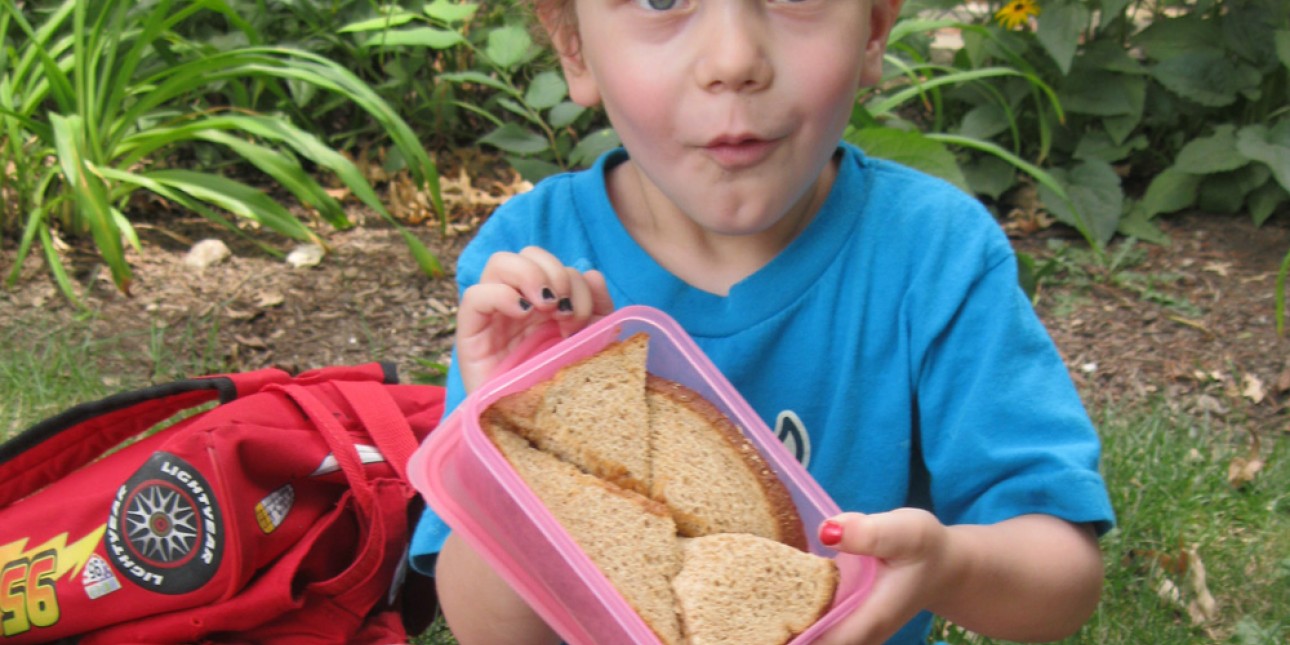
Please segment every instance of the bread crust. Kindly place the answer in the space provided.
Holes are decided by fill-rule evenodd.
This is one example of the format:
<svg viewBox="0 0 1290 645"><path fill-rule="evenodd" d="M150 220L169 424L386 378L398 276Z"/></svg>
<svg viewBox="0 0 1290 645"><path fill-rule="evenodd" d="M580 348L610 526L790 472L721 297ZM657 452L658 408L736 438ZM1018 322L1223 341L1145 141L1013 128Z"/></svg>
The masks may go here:
<svg viewBox="0 0 1290 645"><path fill-rule="evenodd" d="M646 380L647 390L686 408L701 419L722 438L756 480L760 494L766 501L778 527L778 534L770 537L803 551L809 550L800 515L787 488L769 466L753 444L728 417L707 400L685 385L650 373Z"/></svg>

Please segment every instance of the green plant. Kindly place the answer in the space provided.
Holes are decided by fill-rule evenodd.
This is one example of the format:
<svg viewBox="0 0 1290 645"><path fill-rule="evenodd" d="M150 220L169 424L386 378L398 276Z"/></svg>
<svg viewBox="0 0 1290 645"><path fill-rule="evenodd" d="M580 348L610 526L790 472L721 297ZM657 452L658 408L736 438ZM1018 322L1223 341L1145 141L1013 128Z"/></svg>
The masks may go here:
<svg viewBox="0 0 1290 645"><path fill-rule="evenodd" d="M1290 591L1290 570L1285 569L1290 546L1290 515L1287 510L1290 475L1286 442L1268 436L1262 446L1245 433L1172 410L1168 402L1158 401L1142 409L1105 411L1097 417L1104 443L1103 468L1118 526L1101 539L1106 575L1101 604L1092 618L1076 635L1060 642L1068 644L1141 643L1196 644L1222 642L1258 644L1283 642L1290 633L1290 620L1281 601ZM1253 480L1236 486L1227 477L1233 461L1258 456L1265 465ZM942 623L937 639L956 645L996 643ZM1217 611L1208 614L1192 603L1200 601L1202 588L1216 600ZM1203 582L1193 575L1203 566Z"/></svg>
<svg viewBox="0 0 1290 645"><path fill-rule="evenodd" d="M453 61L459 66L436 74L434 82L484 90L477 102L469 96L447 99L454 106L484 120L491 129L477 141L506 153L508 162L531 182L561 170L587 165L606 149L617 144L617 138L609 128L595 129L582 135L597 122L595 114L568 100L568 91L561 74L540 61L544 49L534 42L527 28L514 18L514 12L479 12L479 5L436 0L415 11L392 7L379 16L347 25L340 30L345 33L370 32L362 47L366 49L460 50L464 53Z"/></svg>
<svg viewBox="0 0 1290 645"><path fill-rule="evenodd" d="M998 106L984 107L980 88L952 94L943 105L948 119L985 136L1007 139L1026 158L1043 162L1090 220L1101 243L1117 232L1153 240L1163 239L1150 220L1157 215L1192 207L1215 212L1247 210L1259 225L1290 197L1290 28L1290 6L1276 0L1202 0L1187 3L1158 0L1034 0L1040 14L1011 31L994 24L990 12L970 18L985 29L964 32L964 47L955 55L955 67L974 68L995 64L1012 65L1019 58L1055 91L1065 115L1052 112L1054 105L1018 103L1027 92L1013 78L996 78L993 94L1006 96L1021 124L1036 123L1041 129L1056 121L1051 140L1018 138L1017 128L1003 127ZM1048 209L1062 221L1070 220L1063 196L1044 184L1039 192ZM963 3L946 0L913 0L917 11L951 10ZM1140 201L1127 196L1145 187Z"/></svg>
<svg viewBox="0 0 1290 645"><path fill-rule="evenodd" d="M934 60L928 34L948 28L986 40L998 40L999 51L1008 52L1006 44L989 28L952 19L929 19L907 14L893 27L885 60L887 73L877 87L860 97L844 138L875 156L896 160L946 179L966 191L996 197L1015 184L1018 171L1030 177L1053 196L1060 209L1057 215L1082 233L1091 246L1100 250L1108 237L1094 216L1093 204L1084 203L1075 192L1068 193L1068 185L1059 171L1046 170L1037 164L1047 157L1056 125L1064 118L1062 105L1053 91L1021 54L1008 54L1003 64L973 65L960 50L952 64ZM1022 131L1034 132L1038 147L1035 163L1026 159L1020 141L1030 140ZM972 104L955 120L950 104ZM1004 131L1010 134L1011 145L1003 145L991 139ZM979 156L957 153L952 150L976 152ZM994 87L997 82L1008 83L1004 89ZM1022 119L1027 113L1039 118Z"/></svg>
<svg viewBox="0 0 1290 645"><path fill-rule="evenodd" d="M75 288L57 253L54 236L89 234L119 289L128 292L131 276L124 245L140 246L123 204L141 188L233 230L240 230L225 212L296 240L321 241L305 224L259 189L219 173L165 166L165 155L198 143L215 144L258 170L338 228L351 225L341 207L306 170L303 160L338 177L357 198L400 228L417 262L428 274L441 272L436 257L393 219L354 163L284 117L257 113L247 108L253 93L286 82L338 94L355 103L383 128L402 152L416 181L429 190L439 215L443 215L436 168L406 123L375 93L340 64L301 50L252 44L221 50L183 39L174 28L200 14L211 11L236 25L246 25L222 0L180 3L164 0L138 5L120 0L65 0L51 9L37 26L29 20L40 13L21 8L12 0L0 2L0 33L7 42L0 81L0 135L3 189L14 195L4 218L24 221L17 259L8 281L16 280L19 265L38 239L61 290L75 301ZM247 28L243 34L254 42L255 33Z"/></svg>

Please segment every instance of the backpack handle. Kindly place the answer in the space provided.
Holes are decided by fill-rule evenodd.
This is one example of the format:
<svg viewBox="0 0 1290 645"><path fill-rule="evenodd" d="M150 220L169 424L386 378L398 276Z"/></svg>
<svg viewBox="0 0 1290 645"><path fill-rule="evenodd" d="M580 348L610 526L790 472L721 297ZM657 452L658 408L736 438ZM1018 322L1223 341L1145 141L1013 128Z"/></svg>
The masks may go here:
<svg viewBox="0 0 1290 645"><path fill-rule="evenodd" d="M184 379L114 394L98 400L79 404L35 424L0 446L0 509L79 469L126 440L139 435L179 413L217 400L223 404L262 390L272 384L336 379L392 381L392 366L376 363L349 367L331 367L308 371L294 377L281 369L273 368Z"/></svg>

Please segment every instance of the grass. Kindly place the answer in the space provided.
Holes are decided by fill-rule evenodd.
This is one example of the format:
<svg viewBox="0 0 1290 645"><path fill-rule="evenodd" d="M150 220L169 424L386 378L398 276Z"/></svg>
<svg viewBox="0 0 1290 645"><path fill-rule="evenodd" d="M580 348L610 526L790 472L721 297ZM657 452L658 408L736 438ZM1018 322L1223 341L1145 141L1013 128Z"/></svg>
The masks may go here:
<svg viewBox="0 0 1290 645"><path fill-rule="evenodd" d="M1163 399L1148 407L1095 411L1105 444L1103 467L1120 523L1102 540L1108 576L1101 606L1089 623L1067 643L1229 643L1257 645L1286 642L1290 635L1290 503L1290 450L1284 435L1263 437L1258 455L1266 463L1250 481L1236 487L1228 482L1228 469L1234 460L1250 457L1251 439L1234 420L1221 423L1176 412ZM221 369L206 332L194 329L153 329L143 356L131 355L137 339L96 337L85 322L49 329L32 320L0 331L5 351L0 354L0 440L8 439L23 428L71 405L150 383ZM1214 599L1214 613L1199 622L1188 616L1187 603L1197 600L1199 587L1192 582L1198 559L1206 574L1206 588ZM943 624L936 636L951 643L994 643ZM413 640L422 645L453 643L440 625ZM1172 583L1180 600L1165 600L1159 589Z"/></svg>

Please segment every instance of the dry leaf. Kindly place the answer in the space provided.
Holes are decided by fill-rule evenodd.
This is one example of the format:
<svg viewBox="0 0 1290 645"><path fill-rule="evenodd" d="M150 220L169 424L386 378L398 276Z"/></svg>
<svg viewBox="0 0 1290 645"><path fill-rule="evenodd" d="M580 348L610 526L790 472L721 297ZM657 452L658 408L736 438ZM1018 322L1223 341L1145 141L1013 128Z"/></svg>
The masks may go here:
<svg viewBox="0 0 1290 645"><path fill-rule="evenodd" d="M1189 590L1194 596L1187 606L1188 614L1194 624L1199 625L1213 620L1217 615L1217 603L1207 587L1205 569L1196 546L1192 546L1187 552L1189 557L1189 566L1187 574L1187 579Z"/></svg>
<svg viewBox="0 0 1290 645"><path fill-rule="evenodd" d="M1256 404L1261 403L1265 397L1266 393L1263 382L1256 375L1246 373L1243 377L1243 382L1242 395Z"/></svg>
<svg viewBox="0 0 1290 645"><path fill-rule="evenodd" d="M1230 485L1234 487L1240 487L1252 482L1266 463L1261 456L1261 444L1258 434L1250 431L1251 439L1250 446L1246 456L1233 458L1229 464L1227 478Z"/></svg>
<svg viewBox="0 0 1290 645"><path fill-rule="evenodd" d="M1240 487L1253 481L1265 464L1264 460L1257 458L1252 458L1236 457L1229 463L1228 474L1228 483L1234 487Z"/></svg>
<svg viewBox="0 0 1290 645"><path fill-rule="evenodd" d="M1161 566L1155 570L1158 580L1156 588L1157 595L1163 600L1185 612L1194 625L1202 626L1214 620L1217 615L1217 602L1207 587L1206 572L1196 546L1181 550L1175 558L1161 554L1155 554ZM1181 574L1185 576L1185 586L1181 587L1165 573Z"/></svg>
<svg viewBox="0 0 1290 645"><path fill-rule="evenodd" d="M268 345L264 340L258 337L248 337L240 335L235 335L234 337L238 344L254 349L267 349Z"/></svg>
<svg viewBox="0 0 1290 645"><path fill-rule="evenodd" d="M270 290L260 292L257 297L256 306L260 308L269 308L282 305L285 301L284 295L278 291Z"/></svg>
<svg viewBox="0 0 1290 645"><path fill-rule="evenodd" d="M1212 261L1207 263L1203 266L1203 270L1214 273L1223 277L1228 277L1232 264L1231 262L1222 262Z"/></svg>

